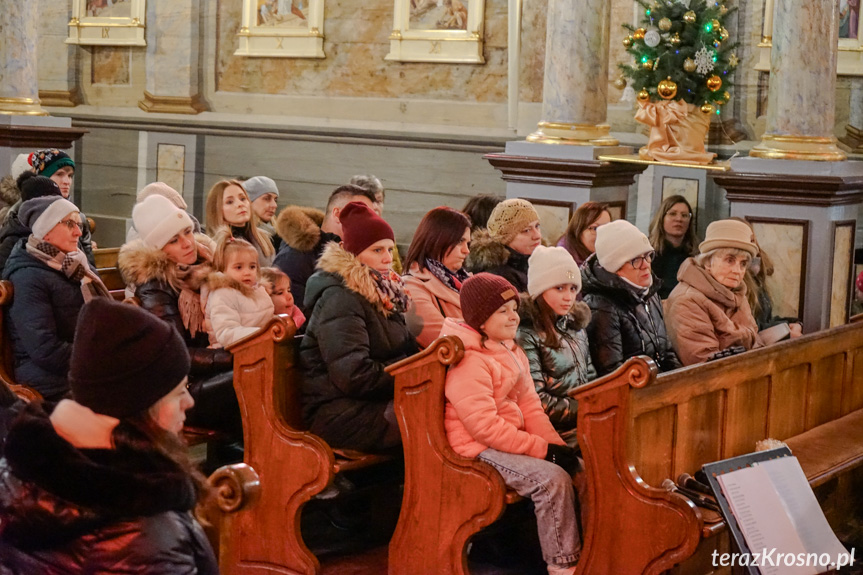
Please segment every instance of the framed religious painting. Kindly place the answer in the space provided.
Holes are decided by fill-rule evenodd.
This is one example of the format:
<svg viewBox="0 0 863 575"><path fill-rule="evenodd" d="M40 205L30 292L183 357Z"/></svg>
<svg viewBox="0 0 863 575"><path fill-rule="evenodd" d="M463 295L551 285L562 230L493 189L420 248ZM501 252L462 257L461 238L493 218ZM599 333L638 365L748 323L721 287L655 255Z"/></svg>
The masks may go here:
<svg viewBox="0 0 863 575"><path fill-rule="evenodd" d="M145 31L146 9L145 0L72 0L72 17L68 25L69 33L65 43L83 45L122 46L146 46Z"/></svg>
<svg viewBox="0 0 863 575"><path fill-rule="evenodd" d="M243 0L242 24L238 34L239 46L233 55L253 57L319 58L326 58L323 49L324 0Z"/></svg>
<svg viewBox="0 0 863 575"><path fill-rule="evenodd" d="M394 0L394 29L390 37L390 51L385 59L394 61L415 62L469 63L478 64L484 63L483 48L484 0Z"/></svg>

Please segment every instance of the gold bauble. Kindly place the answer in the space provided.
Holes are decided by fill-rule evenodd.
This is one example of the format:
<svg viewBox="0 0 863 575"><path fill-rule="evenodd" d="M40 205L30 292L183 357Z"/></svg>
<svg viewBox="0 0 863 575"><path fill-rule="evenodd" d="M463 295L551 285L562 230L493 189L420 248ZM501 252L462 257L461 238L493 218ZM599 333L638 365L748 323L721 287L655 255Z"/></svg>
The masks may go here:
<svg viewBox="0 0 863 575"><path fill-rule="evenodd" d="M688 11L684 14L683 18L686 23L691 24L695 23L697 19L697 16L695 12L690 10L691 11Z"/></svg>
<svg viewBox="0 0 863 575"><path fill-rule="evenodd" d="M633 32L632 37L637 40L643 40L646 32L647 31L643 28L638 28Z"/></svg>
<svg viewBox="0 0 863 575"><path fill-rule="evenodd" d="M653 68L653 63L651 60L647 60L642 63L642 68L646 70L652 70Z"/></svg>
<svg viewBox="0 0 863 575"><path fill-rule="evenodd" d="M720 89L722 85L722 81L719 76L713 75L706 80L706 85L710 90L714 92Z"/></svg>
<svg viewBox="0 0 863 575"><path fill-rule="evenodd" d="M720 37L722 41L726 41L729 37L730 35L728 31L724 26L720 30Z"/></svg>
<svg viewBox="0 0 863 575"><path fill-rule="evenodd" d="M677 94L678 87L676 83L672 81L670 76L665 80L659 81L657 88L657 92L661 98L668 100L674 98Z"/></svg>
<svg viewBox="0 0 863 575"><path fill-rule="evenodd" d="M633 42L633 38L632 36L628 36L623 39L623 45L627 48L631 47Z"/></svg>
<svg viewBox="0 0 863 575"><path fill-rule="evenodd" d="M706 102L700 106L700 111L705 114L709 114L713 113L714 109L712 105Z"/></svg>
<svg viewBox="0 0 863 575"><path fill-rule="evenodd" d="M672 23L670 19L666 17L663 18L659 20L658 25L659 29L666 32L670 30L672 26Z"/></svg>
<svg viewBox="0 0 863 575"><path fill-rule="evenodd" d="M726 104L729 101L731 97L729 92L725 91L722 96L722 98Z"/></svg>
<svg viewBox="0 0 863 575"><path fill-rule="evenodd" d="M693 59L689 58L684 60L683 66L684 70L689 73L695 72L697 68L697 64Z"/></svg>
<svg viewBox="0 0 863 575"><path fill-rule="evenodd" d="M720 5L720 15L724 15L723 16L728 12L728 8L724 5Z"/></svg>
<svg viewBox="0 0 863 575"><path fill-rule="evenodd" d="M614 82L614 86L618 89L623 90L626 86L626 82L625 77L621 76Z"/></svg>
<svg viewBox="0 0 863 575"><path fill-rule="evenodd" d="M646 89L642 88L638 93L636 98L640 101L644 102L648 101L650 97L649 93Z"/></svg>
<svg viewBox="0 0 863 575"><path fill-rule="evenodd" d="M681 41L680 37L678 33L675 33L670 39L670 43L674 46L679 46L681 42Z"/></svg>
<svg viewBox="0 0 863 575"><path fill-rule="evenodd" d="M719 20L715 19L714 18L711 22L713 30L718 32L721 28L721 24Z"/></svg>

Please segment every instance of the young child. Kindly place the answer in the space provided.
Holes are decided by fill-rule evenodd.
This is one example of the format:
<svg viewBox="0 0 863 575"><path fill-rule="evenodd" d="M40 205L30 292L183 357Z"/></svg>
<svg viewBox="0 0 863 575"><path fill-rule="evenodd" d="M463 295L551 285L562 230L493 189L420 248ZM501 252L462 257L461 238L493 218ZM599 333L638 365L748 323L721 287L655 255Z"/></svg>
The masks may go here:
<svg viewBox="0 0 863 575"><path fill-rule="evenodd" d="M465 457L481 459L496 468L501 474L506 485L533 500L542 552L550 575L573 574L581 551L581 542L577 523L572 475L579 466L575 451L566 445L554 429L543 409L533 383L525 353L514 344L519 321L517 310L519 301L515 288L504 278L487 273L479 273L465 281L459 295L465 322L458 323L450 317L445 320L441 335L456 335L463 341L466 350L462 361L447 372L445 387L445 427L449 443L455 452Z"/></svg>
<svg viewBox="0 0 863 575"><path fill-rule="evenodd" d="M266 267L261 270L262 276L262 283L270 296L274 306L275 313L289 315L294 322L297 328L300 328L306 319L303 313L298 306L294 305L294 300L291 290L290 278L278 268L270 267Z"/></svg>
<svg viewBox="0 0 863 575"><path fill-rule="evenodd" d="M529 258L528 277L528 294L523 294L519 311L521 320L516 341L527 356L534 385L545 411L555 428L570 447L576 448L577 401L568 395L571 391L597 377L590 355L587 336L584 330L590 321L590 309L584 302L576 301L582 285L580 271L574 259L565 248L538 246Z"/></svg>
<svg viewBox="0 0 863 575"><path fill-rule="evenodd" d="M260 282L260 273L258 263L258 253L254 246L245 240L231 237L229 231L223 231L217 234L213 265L216 270L207 278L208 292L205 305L206 315L210 330L219 345L225 347L263 328L274 314L274 305L264 286Z"/></svg>

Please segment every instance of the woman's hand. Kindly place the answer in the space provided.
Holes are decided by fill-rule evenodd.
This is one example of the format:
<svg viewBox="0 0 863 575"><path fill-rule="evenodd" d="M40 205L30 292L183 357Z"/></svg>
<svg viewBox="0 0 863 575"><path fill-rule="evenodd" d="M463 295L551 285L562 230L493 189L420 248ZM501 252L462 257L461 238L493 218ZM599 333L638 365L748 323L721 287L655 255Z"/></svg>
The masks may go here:
<svg viewBox="0 0 863 575"><path fill-rule="evenodd" d="M802 324L798 322L789 324L790 334L790 338L796 338L802 336Z"/></svg>

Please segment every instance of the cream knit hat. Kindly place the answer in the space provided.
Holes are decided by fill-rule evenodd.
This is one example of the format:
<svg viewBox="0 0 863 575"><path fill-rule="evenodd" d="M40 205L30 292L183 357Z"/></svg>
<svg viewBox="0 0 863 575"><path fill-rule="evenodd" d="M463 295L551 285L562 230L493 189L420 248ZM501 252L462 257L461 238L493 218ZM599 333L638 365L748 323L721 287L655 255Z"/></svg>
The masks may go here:
<svg viewBox="0 0 863 575"><path fill-rule="evenodd" d="M148 197L154 195L160 195L170 200L176 206L180 209L186 210L188 206L181 194L170 186L162 182L153 182L140 190L137 195L136 201L140 203Z"/></svg>
<svg viewBox="0 0 863 575"><path fill-rule="evenodd" d="M753 233L749 226L745 223L740 221L729 219L712 222L707 228L705 239L699 246L700 253L704 254L713 250L723 248L735 248L747 251L754 257L758 254L758 248L756 244L752 242L752 237Z"/></svg>
<svg viewBox="0 0 863 575"><path fill-rule="evenodd" d="M615 220L598 228L595 245L597 260L604 269L615 274L627 262L646 253L654 251L646 235L641 232L638 228L626 220Z"/></svg>
<svg viewBox="0 0 863 575"><path fill-rule="evenodd" d="M141 238L146 244L158 249L162 249L172 237L189 227L193 227L192 220L186 212L178 208L168 199L161 195L151 195L134 206L132 213L133 223Z"/></svg>
<svg viewBox="0 0 863 575"><path fill-rule="evenodd" d="M522 199L508 199L498 204L491 213L487 225L488 230L492 238L507 246L524 228L532 222L539 220L539 215L529 201Z"/></svg>
<svg viewBox="0 0 863 575"><path fill-rule="evenodd" d="M580 270L570 253L564 247L547 247L539 245L534 251L528 261L528 292L531 299L535 299L548 289L565 284L574 284L580 292L582 284Z"/></svg>

